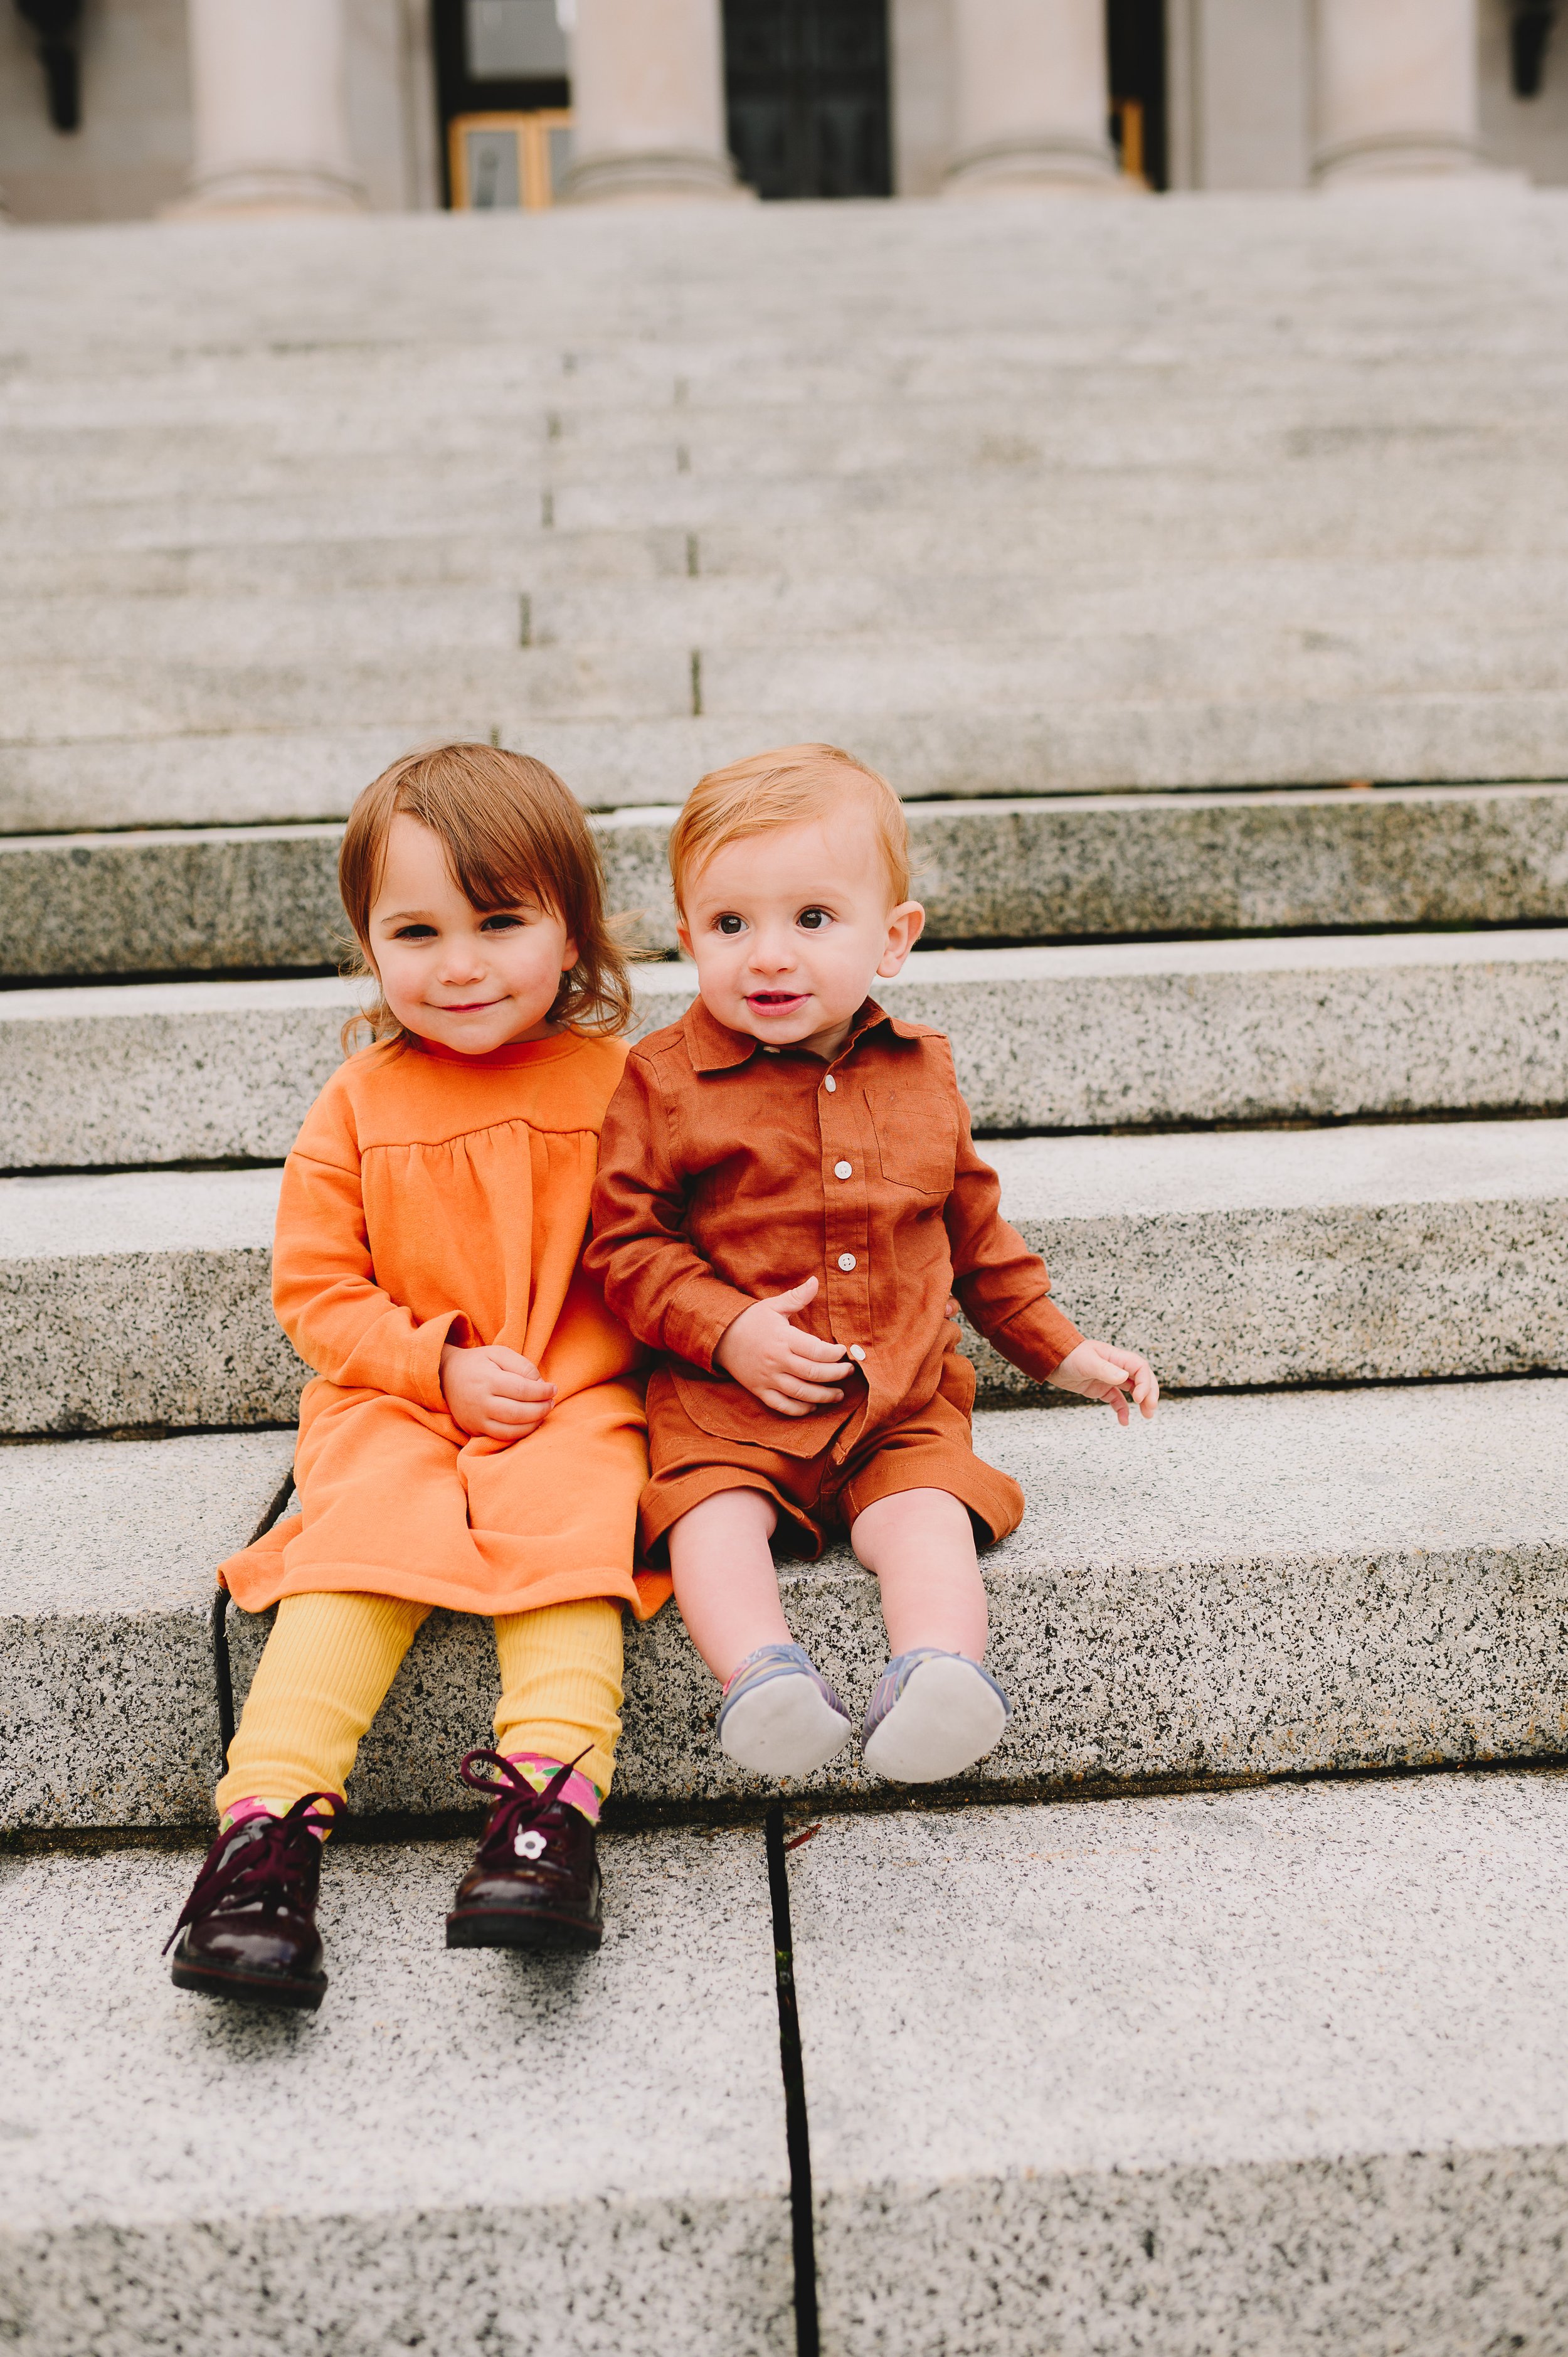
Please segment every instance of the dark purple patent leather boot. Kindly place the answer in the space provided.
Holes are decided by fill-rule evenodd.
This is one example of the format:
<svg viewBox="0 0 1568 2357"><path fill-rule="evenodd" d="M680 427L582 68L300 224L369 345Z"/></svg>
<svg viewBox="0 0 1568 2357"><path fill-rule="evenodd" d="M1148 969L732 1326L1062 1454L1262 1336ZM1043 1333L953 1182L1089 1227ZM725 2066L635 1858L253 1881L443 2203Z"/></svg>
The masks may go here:
<svg viewBox="0 0 1568 2357"><path fill-rule="evenodd" d="M453 1909L446 1920L448 1948L504 1946L537 1951L597 1949L602 1938L601 1885L595 1826L560 1795L575 1762L561 1767L540 1792L502 1755L482 1749L465 1756L460 1771L471 1789L498 1794L473 1866L458 1886Z"/></svg>
<svg viewBox="0 0 1568 2357"><path fill-rule="evenodd" d="M252 2005L316 2009L328 1983L315 1919L322 1844L311 1824L331 1821L311 1816L317 1803L329 1802L335 1814L345 1808L340 1796L320 1792L302 1796L283 1817L257 1814L218 1835L165 1949L177 1941L170 1969L175 1986Z"/></svg>

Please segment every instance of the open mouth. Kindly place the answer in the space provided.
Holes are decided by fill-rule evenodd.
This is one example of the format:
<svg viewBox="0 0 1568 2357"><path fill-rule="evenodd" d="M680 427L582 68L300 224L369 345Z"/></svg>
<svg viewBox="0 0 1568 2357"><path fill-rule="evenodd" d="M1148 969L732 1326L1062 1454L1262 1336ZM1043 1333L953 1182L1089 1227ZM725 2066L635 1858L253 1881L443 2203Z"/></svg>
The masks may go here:
<svg viewBox="0 0 1568 2357"><path fill-rule="evenodd" d="M789 1014L801 1007L807 1003L808 994L798 992L760 992L747 995L746 1005L760 1016L776 1016Z"/></svg>

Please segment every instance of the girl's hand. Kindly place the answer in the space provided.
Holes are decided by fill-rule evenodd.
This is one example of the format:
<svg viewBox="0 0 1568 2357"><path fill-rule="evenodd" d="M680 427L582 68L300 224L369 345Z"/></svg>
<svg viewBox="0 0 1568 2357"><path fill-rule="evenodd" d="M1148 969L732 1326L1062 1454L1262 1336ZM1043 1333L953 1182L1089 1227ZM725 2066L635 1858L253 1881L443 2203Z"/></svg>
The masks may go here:
<svg viewBox="0 0 1568 2357"><path fill-rule="evenodd" d="M1155 1416L1160 1387L1149 1363L1138 1354L1102 1342L1085 1340L1071 1351L1049 1379L1054 1385L1112 1406L1122 1427L1130 1423L1127 1392L1145 1420Z"/></svg>
<svg viewBox="0 0 1568 2357"><path fill-rule="evenodd" d="M836 1344L825 1341L792 1325L791 1317L815 1297L819 1281L813 1276L781 1296L757 1300L729 1325L714 1352L714 1363L748 1389L773 1411L796 1419L808 1414L813 1406L836 1403L843 1398L842 1391L830 1387L848 1378L853 1370Z"/></svg>
<svg viewBox="0 0 1568 2357"><path fill-rule="evenodd" d="M537 1368L523 1356L500 1345L465 1349L447 1344L442 1351L440 1372L443 1392L452 1420L467 1435L510 1442L532 1433L548 1414L555 1400L555 1386L542 1380Z"/></svg>

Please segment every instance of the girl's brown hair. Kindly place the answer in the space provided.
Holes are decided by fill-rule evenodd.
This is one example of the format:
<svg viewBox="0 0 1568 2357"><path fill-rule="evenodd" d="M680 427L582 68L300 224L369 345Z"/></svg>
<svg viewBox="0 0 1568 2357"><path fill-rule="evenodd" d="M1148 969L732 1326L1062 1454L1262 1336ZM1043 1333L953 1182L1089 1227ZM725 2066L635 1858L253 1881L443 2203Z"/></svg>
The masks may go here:
<svg viewBox="0 0 1568 2357"><path fill-rule="evenodd" d="M631 987L625 957L614 940L605 910L603 871L596 845L575 798L550 769L533 758L478 743L457 742L402 758L359 794L349 815L339 856L338 889L358 944L357 974L375 977L368 933L392 818L403 813L428 827L441 841L452 876L472 907L485 913L531 901L555 912L577 945L577 963L564 974L550 1018L585 1032L613 1034L626 1029L631 1015ZM349 1051L366 1025L374 1042L403 1037L402 1028L379 995L373 1006L344 1026L344 1047Z"/></svg>

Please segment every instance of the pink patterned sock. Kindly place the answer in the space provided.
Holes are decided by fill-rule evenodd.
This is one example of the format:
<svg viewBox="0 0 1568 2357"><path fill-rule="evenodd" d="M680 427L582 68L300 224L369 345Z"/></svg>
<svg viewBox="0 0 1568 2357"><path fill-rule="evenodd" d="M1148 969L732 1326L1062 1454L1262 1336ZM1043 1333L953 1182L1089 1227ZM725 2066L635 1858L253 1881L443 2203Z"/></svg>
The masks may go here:
<svg viewBox="0 0 1568 2357"><path fill-rule="evenodd" d="M561 1789L561 1797L596 1826L599 1821L602 1797L596 1786L583 1772L574 1770ZM564 1763L543 1755L523 1752L506 1756L538 1791L542 1791Z"/></svg>
<svg viewBox="0 0 1568 2357"><path fill-rule="evenodd" d="M247 1796L234 1802L223 1812L220 1821L220 1832L224 1833L258 1815L267 1814L282 1818L286 1813L289 1803L280 1801L258 1797ZM310 1829L318 1840L326 1841L331 1826L323 1821L312 1824Z"/></svg>

